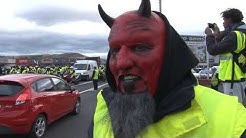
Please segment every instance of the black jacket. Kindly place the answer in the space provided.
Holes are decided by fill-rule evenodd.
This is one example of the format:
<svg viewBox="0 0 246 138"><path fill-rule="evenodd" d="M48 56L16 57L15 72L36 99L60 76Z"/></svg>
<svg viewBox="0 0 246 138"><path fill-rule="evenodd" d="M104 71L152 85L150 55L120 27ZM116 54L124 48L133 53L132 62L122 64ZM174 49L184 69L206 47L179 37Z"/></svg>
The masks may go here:
<svg viewBox="0 0 246 138"><path fill-rule="evenodd" d="M245 23L242 22L238 24L230 25L233 27L228 27L230 28L225 31L222 31L220 35L216 38L215 39L214 35L209 35L206 37L206 41L207 49L208 53L212 55L219 55L225 53L231 52L236 50L237 48L237 38L235 33L231 31L236 30L238 30L244 32L246 32L246 27Z"/></svg>

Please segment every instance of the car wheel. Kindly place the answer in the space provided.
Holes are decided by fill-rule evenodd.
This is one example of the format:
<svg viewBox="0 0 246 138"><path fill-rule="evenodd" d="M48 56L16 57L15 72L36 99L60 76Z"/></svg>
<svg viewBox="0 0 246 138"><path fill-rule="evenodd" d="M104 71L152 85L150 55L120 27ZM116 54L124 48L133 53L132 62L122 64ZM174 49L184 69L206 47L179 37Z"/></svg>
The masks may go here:
<svg viewBox="0 0 246 138"><path fill-rule="evenodd" d="M76 115L80 113L80 111L81 103L79 99L78 98L75 104L74 109L72 112L73 115Z"/></svg>
<svg viewBox="0 0 246 138"><path fill-rule="evenodd" d="M47 120L45 116L41 114L41 115L38 116L33 123L32 130L31 130L29 138L42 138L44 135L46 131L47 124Z"/></svg>
<svg viewBox="0 0 246 138"><path fill-rule="evenodd" d="M86 78L86 81L89 81L90 79L90 77L88 75Z"/></svg>

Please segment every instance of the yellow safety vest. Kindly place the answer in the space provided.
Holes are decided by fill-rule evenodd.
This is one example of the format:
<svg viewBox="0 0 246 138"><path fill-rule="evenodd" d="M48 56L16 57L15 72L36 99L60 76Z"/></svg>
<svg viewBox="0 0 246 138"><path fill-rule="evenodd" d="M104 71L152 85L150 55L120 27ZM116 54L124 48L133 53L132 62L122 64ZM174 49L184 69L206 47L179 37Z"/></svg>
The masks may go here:
<svg viewBox="0 0 246 138"><path fill-rule="evenodd" d="M212 77L211 80L211 85L213 86L217 86L219 82L218 77L217 79L216 74L219 74L215 72Z"/></svg>
<svg viewBox="0 0 246 138"><path fill-rule="evenodd" d="M27 71L29 70L25 69L20 73L25 74L29 72Z"/></svg>
<svg viewBox="0 0 246 138"><path fill-rule="evenodd" d="M226 81L234 80L235 81L240 81L241 79L245 79L246 77L245 73L243 73L236 63L233 62L233 56L230 52L228 53L222 54L218 57L220 57L220 61L219 70L220 68L219 75L219 80ZM237 39L237 49L233 52L237 53L244 49L245 45L245 34L240 32L241 31L233 31L236 33ZM232 69L234 63L234 78L232 78Z"/></svg>
<svg viewBox="0 0 246 138"><path fill-rule="evenodd" d="M166 116L162 119L155 123L150 125L140 133L137 137L150 138L175 138L173 137L187 138L239 138L244 131L246 127L246 110L238 101L237 97L222 94L209 88L199 85L194 87L195 93L195 97L192 101L191 107L184 111ZM93 136L96 138L114 138L110 119L107 106L101 93L103 91L100 91L97 96L97 104L94 116L94 121Z"/></svg>
<svg viewBox="0 0 246 138"><path fill-rule="evenodd" d="M99 75L99 71L97 69L93 70L95 71L93 78L95 80L97 80Z"/></svg>
<svg viewBox="0 0 246 138"><path fill-rule="evenodd" d="M9 72L9 74L13 74L15 70L16 69L12 68L11 69Z"/></svg>

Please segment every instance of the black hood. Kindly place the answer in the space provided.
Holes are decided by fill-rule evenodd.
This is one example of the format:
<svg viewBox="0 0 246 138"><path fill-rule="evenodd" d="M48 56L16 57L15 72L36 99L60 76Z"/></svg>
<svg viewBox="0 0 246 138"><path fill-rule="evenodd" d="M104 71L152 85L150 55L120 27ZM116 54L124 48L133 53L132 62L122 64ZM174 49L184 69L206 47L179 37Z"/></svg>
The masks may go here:
<svg viewBox="0 0 246 138"><path fill-rule="evenodd" d="M159 120L163 115L178 111L190 106L190 101L194 98L194 94L193 85L197 85L197 81L191 72L191 69L195 67L199 62L192 52L180 36L176 31L169 23L167 19L164 15L159 12L153 11L157 14L164 20L166 28L166 46L163 64L161 74L159 78L159 83L156 91L154 95L155 100L157 105L157 109L156 120ZM108 54L106 65L106 74L108 83L112 90L112 91L116 92L117 88L115 80L110 70L109 66L110 52Z"/></svg>

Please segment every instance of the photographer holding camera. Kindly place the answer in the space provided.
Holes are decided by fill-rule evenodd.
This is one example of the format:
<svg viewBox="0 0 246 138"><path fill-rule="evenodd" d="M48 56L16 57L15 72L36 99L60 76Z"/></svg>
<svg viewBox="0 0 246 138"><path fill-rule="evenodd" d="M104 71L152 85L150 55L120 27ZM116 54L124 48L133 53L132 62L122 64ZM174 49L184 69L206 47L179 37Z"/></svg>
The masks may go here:
<svg viewBox="0 0 246 138"><path fill-rule="evenodd" d="M244 89L246 85L245 78L246 80L246 75L239 67L234 61L233 57L233 53L242 51L245 47L245 43L246 39L245 36L246 30L246 26L243 21L243 15L241 11L234 8L224 10L221 14L223 21L224 30L221 32L216 23L209 23L205 30L206 38L206 42L208 53L212 55L219 55L220 60L219 69L219 79L220 83L217 91L225 92L223 93L230 95L237 96L239 101L241 104L245 95Z"/></svg>

